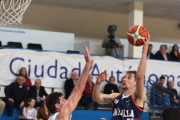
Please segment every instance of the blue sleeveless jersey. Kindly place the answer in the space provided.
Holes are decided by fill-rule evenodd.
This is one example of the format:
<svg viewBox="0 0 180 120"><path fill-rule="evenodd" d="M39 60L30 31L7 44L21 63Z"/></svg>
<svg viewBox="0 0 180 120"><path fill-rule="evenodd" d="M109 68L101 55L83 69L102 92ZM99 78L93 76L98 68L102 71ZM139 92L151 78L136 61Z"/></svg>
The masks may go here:
<svg viewBox="0 0 180 120"><path fill-rule="evenodd" d="M134 100L132 95L125 96L121 95L120 95L116 97L113 102L113 108L112 119L110 120L141 120L141 118L144 108L138 107Z"/></svg>

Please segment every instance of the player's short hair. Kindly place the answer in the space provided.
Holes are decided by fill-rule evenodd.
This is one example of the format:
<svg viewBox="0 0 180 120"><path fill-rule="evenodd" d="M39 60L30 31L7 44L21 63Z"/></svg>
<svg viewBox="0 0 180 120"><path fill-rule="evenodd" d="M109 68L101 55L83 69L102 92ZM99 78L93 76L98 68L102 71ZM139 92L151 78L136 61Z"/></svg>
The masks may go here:
<svg viewBox="0 0 180 120"><path fill-rule="evenodd" d="M130 73L134 74L135 80L136 82L136 79L137 71L126 71L127 74L131 74Z"/></svg>
<svg viewBox="0 0 180 120"><path fill-rule="evenodd" d="M159 79L159 80L164 79L166 78L163 76L162 75Z"/></svg>
<svg viewBox="0 0 180 120"><path fill-rule="evenodd" d="M110 80L112 78L114 78L115 81L115 77L114 76L110 76L109 79Z"/></svg>
<svg viewBox="0 0 180 120"><path fill-rule="evenodd" d="M45 102L48 109L51 113L55 113L56 111L56 109L55 104L58 103L59 105L60 101L59 96L60 98L63 94L59 92L55 92L50 94L45 98Z"/></svg>
<svg viewBox="0 0 180 120"><path fill-rule="evenodd" d="M177 108L169 107L171 108L165 108L167 109L163 110L162 115L163 120L179 120L180 118L180 114L179 116L180 112Z"/></svg>

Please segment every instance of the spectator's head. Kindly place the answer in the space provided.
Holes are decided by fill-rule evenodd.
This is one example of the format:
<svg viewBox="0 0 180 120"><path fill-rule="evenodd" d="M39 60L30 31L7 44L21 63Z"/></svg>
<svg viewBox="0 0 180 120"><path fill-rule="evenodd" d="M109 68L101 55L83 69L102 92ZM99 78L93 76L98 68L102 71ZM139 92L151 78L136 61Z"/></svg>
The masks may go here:
<svg viewBox="0 0 180 120"><path fill-rule="evenodd" d="M172 89L174 85L174 81L172 80L171 79L168 83L168 87Z"/></svg>
<svg viewBox="0 0 180 120"><path fill-rule="evenodd" d="M77 76L78 78L77 73L78 72L72 72L71 77L73 80L77 80Z"/></svg>
<svg viewBox="0 0 180 120"><path fill-rule="evenodd" d="M26 107L34 108L35 104L35 98L31 97L29 98L27 99L29 100L27 100L22 108L20 108L19 115L19 116L23 116L23 109L24 107L28 108Z"/></svg>
<svg viewBox="0 0 180 120"><path fill-rule="evenodd" d="M162 75L159 79L159 84L163 86L163 85L165 81L165 77L163 76Z"/></svg>
<svg viewBox="0 0 180 120"><path fill-rule="evenodd" d="M22 86L23 85L25 81L25 77L21 75L19 75L17 79L17 82L19 86Z"/></svg>
<svg viewBox="0 0 180 120"><path fill-rule="evenodd" d="M163 110L162 115L162 119L160 120L179 120L180 118L180 113L178 109L177 108L169 107L171 108L166 108L168 109Z"/></svg>
<svg viewBox="0 0 180 120"><path fill-rule="evenodd" d="M122 84L122 90L134 90L136 87L136 76L137 72L135 71L129 71L125 72L127 73L125 77L124 79L123 77Z"/></svg>
<svg viewBox="0 0 180 120"><path fill-rule="evenodd" d="M36 79L35 82L35 86L38 90L40 88L41 84L41 80L40 79Z"/></svg>
<svg viewBox="0 0 180 120"><path fill-rule="evenodd" d="M172 48L172 52L173 52L177 51L179 54L179 48L177 44L174 44Z"/></svg>
<svg viewBox="0 0 180 120"><path fill-rule="evenodd" d="M160 51L163 55L164 54L166 53L166 49L167 49L165 45L161 45L160 47Z"/></svg>
<svg viewBox="0 0 180 120"><path fill-rule="evenodd" d="M168 48L167 45L164 45L167 51Z"/></svg>
<svg viewBox="0 0 180 120"><path fill-rule="evenodd" d="M153 46L152 44L149 44L148 49L148 54L150 54L152 50Z"/></svg>
<svg viewBox="0 0 180 120"><path fill-rule="evenodd" d="M52 114L57 112L61 112L60 111L62 107L67 101L63 96L63 94L59 92L55 92L50 94L45 98L46 105L48 109Z"/></svg>
<svg viewBox="0 0 180 120"><path fill-rule="evenodd" d="M20 70L19 75L21 75L25 77L26 79L27 77L27 73L26 68L22 67Z"/></svg>
<svg viewBox="0 0 180 120"><path fill-rule="evenodd" d="M115 77L113 76L112 75L109 79L109 83L112 84L114 84L115 80Z"/></svg>
<svg viewBox="0 0 180 120"><path fill-rule="evenodd" d="M91 75L93 74L89 74L88 77L87 83L88 81L88 83L92 83L93 76Z"/></svg>

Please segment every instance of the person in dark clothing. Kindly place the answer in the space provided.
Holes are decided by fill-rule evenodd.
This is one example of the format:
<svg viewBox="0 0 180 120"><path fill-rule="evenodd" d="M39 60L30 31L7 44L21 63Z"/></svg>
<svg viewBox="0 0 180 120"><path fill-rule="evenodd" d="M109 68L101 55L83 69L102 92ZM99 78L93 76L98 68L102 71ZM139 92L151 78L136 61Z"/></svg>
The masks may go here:
<svg viewBox="0 0 180 120"><path fill-rule="evenodd" d="M24 104L28 97L28 92L27 87L23 85L25 80L25 78L24 77L20 75L17 80L17 81L12 83L6 87L5 87L6 103L8 116L12 116L13 114L13 109L16 108L21 108Z"/></svg>
<svg viewBox="0 0 180 120"><path fill-rule="evenodd" d="M27 72L26 68L22 67L20 70L19 75L21 75L25 77L24 85L26 86L28 90L29 90L29 89L32 85L30 78L27 76ZM17 82L17 79L16 80Z"/></svg>
<svg viewBox="0 0 180 120"><path fill-rule="evenodd" d="M93 102L92 97L93 90L95 85L92 80L93 78L92 74L90 74L89 73L88 78L84 91L84 98L90 103L88 104L93 104L89 106L93 108L94 105L94 110L98 110L98 108L99 104L97 102Z"/></svg>
<svg viewBox="0 0 180 120"><path fill-rule="evenodd" d="M172 59L170 54L166 52L166 46L165 45L161 45L160 48L160 49L155 55L155 59L160 60L171 61Z"/></svg>
<svg viewBox="0 0 180 120"><path fill-rule="evenodd" d="M178 96L177 90L172 87L174 86L174 81L172 80L169 81L169 83L168 83L168 88L167 89L170 90L171 92L167 91L168 94L169 94L169 96L171 99L170 99L170 102L172 106L173 104L179 104L179 100L180 98L177 97ZM172 91L174 94L171 93ZM176 95L173 95L176 94ZM176 96L177 95L177 96Z"/></svg>
<svg viewBox="0 0 180 120"><path fill-rule="evenodd" d="M164 109L162 113L162 117L161 120L179 120L180 118L180 111L176 108L170 107L165 109Z"/></svg>
<svg viewBox="0 0 180 120"><path fill-rule="evenodd" d="M179 48L177 44L174 44L172 48L172 51L170 53L171 56L173 61L180 61L179 54Z"/></svg>
<svg viewBox="0 0 180 120"><path fill-rule="evenodd" d="M65 89L65 99L68 99L77 81L77 72L73 72L72 71L71 78L65 81L65 87L64 85ZM79 102L85 109L89 109L90 105L89 107L89 102L85 100L84 96L82 96Z"/></svg>
<svg viewBox="0 0 180 120"><path fill-rule="evenodd" d="M113 76L112 75L109 79L109 83L105 85L104 92L104 94L119 93L119 90L116 84L114 84L115 80L115 77Z"/></svg>
<svg viewBox="0 0 180 120"><path fill-rule="evenodd" d="M154 54L150 51L152 51L153 45L151 44L149 44L148 49L147 55L147 59L154 59Z"/></svg>
<svg viewBox="0 0 180 120"><path fill-rule="evenodd" d="M30 88L29 93L29 97L32 97L36 99L36 102L35 107L41 107L42 104L44 100L43 96L47 96L48 95L43 86L41 86L41 81L42 80L38 79L35 81L35 85L31 87Z"/></svg>

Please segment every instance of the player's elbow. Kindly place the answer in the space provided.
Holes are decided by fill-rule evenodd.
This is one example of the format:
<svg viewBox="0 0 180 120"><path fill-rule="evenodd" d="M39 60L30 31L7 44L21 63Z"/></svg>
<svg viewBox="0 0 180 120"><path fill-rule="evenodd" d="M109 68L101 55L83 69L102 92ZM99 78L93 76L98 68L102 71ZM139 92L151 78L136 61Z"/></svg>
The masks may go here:
<svg viewBox="0 0 180 120"><path fill-rule="evenodd" d="M92 95L92 100L95 102L99 102L100 100L99 101L98 97Z"/></svg>
<svg viewBox="0 0 180 120"><path fill-rule="evenodd" d="M137 75L136 79L139 80L144 79L144 75Z"/></svg>
<svg viewBox="0 0 180 120"><path fill-rule="evenodd" d="M92 95L92 99L94 102L98 102L95 96Z"/></svg>

